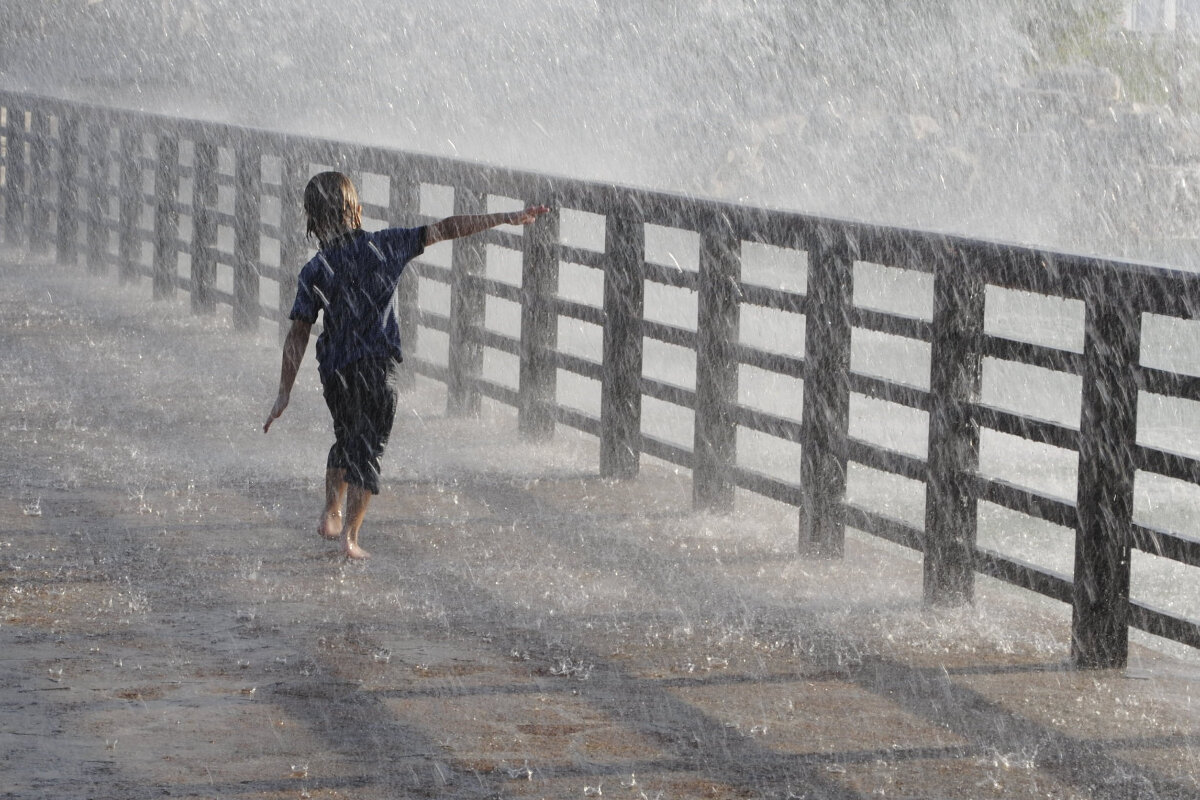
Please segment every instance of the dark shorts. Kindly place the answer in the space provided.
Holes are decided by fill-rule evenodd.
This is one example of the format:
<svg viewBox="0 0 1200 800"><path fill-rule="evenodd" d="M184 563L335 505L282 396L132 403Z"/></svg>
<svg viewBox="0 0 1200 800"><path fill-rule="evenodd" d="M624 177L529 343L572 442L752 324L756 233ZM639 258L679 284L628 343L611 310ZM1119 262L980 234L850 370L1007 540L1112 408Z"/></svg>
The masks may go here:
<svg viewBox="0 0 1200 800"><path fill-rule="evenodd" d="M324 396L333 420L335 441L329 452L327 463L328 469L344 469L346 482L365 488L375 494L379 493L381 459L392 429L397 404L396 373L399 364L391 358L370 358L357 361L332 374L323 384Z"/></svg>

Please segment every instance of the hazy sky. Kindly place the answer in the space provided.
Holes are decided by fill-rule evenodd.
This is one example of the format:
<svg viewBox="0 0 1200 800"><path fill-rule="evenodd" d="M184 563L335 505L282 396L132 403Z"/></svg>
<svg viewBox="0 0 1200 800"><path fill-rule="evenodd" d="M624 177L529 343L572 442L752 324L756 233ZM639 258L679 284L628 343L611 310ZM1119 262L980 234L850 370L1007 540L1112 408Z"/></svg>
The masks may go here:
<svg viewBox="0 0 1200 800"><path fill-rule="evenodd" d="M231 0L161 4L143 0L103 0L54 19L15 21L33 29L9 47L0 78L11 84L192 115L373 142L568 175L726 197L818 212L1084 249L1136 248L1147 232L1130 221L1149 216L1160 165L1136 163L1085 117L1107 113L1104 108L1066 109L1017 87L1030 85L1030 65L1047 61L1028 34L1029 4L919 0L898 5L880 0L798 2L755 0L444 0L418 9L374 0L236 3Z"/></svg>

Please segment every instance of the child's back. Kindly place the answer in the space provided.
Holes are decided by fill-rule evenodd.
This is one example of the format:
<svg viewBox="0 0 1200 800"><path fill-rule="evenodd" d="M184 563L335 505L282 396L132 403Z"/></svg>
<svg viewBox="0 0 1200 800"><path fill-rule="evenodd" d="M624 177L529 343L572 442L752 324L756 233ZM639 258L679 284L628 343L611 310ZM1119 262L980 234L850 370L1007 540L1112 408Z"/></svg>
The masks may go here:
<svg viewBox="0 0 1200 800"><path fill-rule="evenodd" d="M323 316L323 331L317 342L317 357L323 382L336 371L361 358L382 356L402 360L399 327L395 312L394 297L398 281L406 264L423 251L424 228L408 229L395 228L369 233L357 230L338 238L309 261L301 271L292 318L315 322L319 310Z"/></svg>

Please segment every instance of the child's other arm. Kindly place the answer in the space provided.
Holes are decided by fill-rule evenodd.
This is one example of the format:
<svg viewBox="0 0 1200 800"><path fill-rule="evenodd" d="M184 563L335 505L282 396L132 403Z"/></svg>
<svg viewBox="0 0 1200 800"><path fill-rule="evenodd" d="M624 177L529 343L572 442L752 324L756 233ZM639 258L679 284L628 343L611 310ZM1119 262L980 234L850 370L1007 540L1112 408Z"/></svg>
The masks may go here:
<svg viewBox="0 0 1200 800"><path fill-rule="evenodd" d="M517 225L527 225L550 210L545 206L532 206L520 211L475 215L463 215L448 217L434 224L427 226L423 244L427 247L440 241L455 239L475 234L502 224Z"/></svg>
<svg viewBox="0 0 1200 800"><path fill-rule="evenodd" d="M284 342L279 387L277 397L263 427L264 433L268 432L272 423L282 415L290 400L290 392L294 384L309 340L312 324L294 319Z"/></svg>

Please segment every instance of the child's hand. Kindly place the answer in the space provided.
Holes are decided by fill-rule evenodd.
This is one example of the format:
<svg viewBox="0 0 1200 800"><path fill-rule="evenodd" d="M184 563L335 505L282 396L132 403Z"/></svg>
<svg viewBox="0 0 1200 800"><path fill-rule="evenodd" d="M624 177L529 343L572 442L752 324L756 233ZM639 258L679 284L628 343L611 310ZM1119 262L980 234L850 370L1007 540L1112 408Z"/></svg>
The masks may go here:
<svg viewBox="0 0 1200 800"><path fill-rule="evenodd" d="M277 397L275 402L264 424L263 429L264 433L269 432L269 429L273 422L280 417L287 406L289 402L289 396L284 393L280 393Z"/></svg>
<svg viewBox="0 0 1200 800"><path fill-rule="evenodd" d="M527 225L533 222L540 216L550 211L549 207L542 205L531 206L521 211L513 212L510 219L509 224L518 225Z"/></svg>

